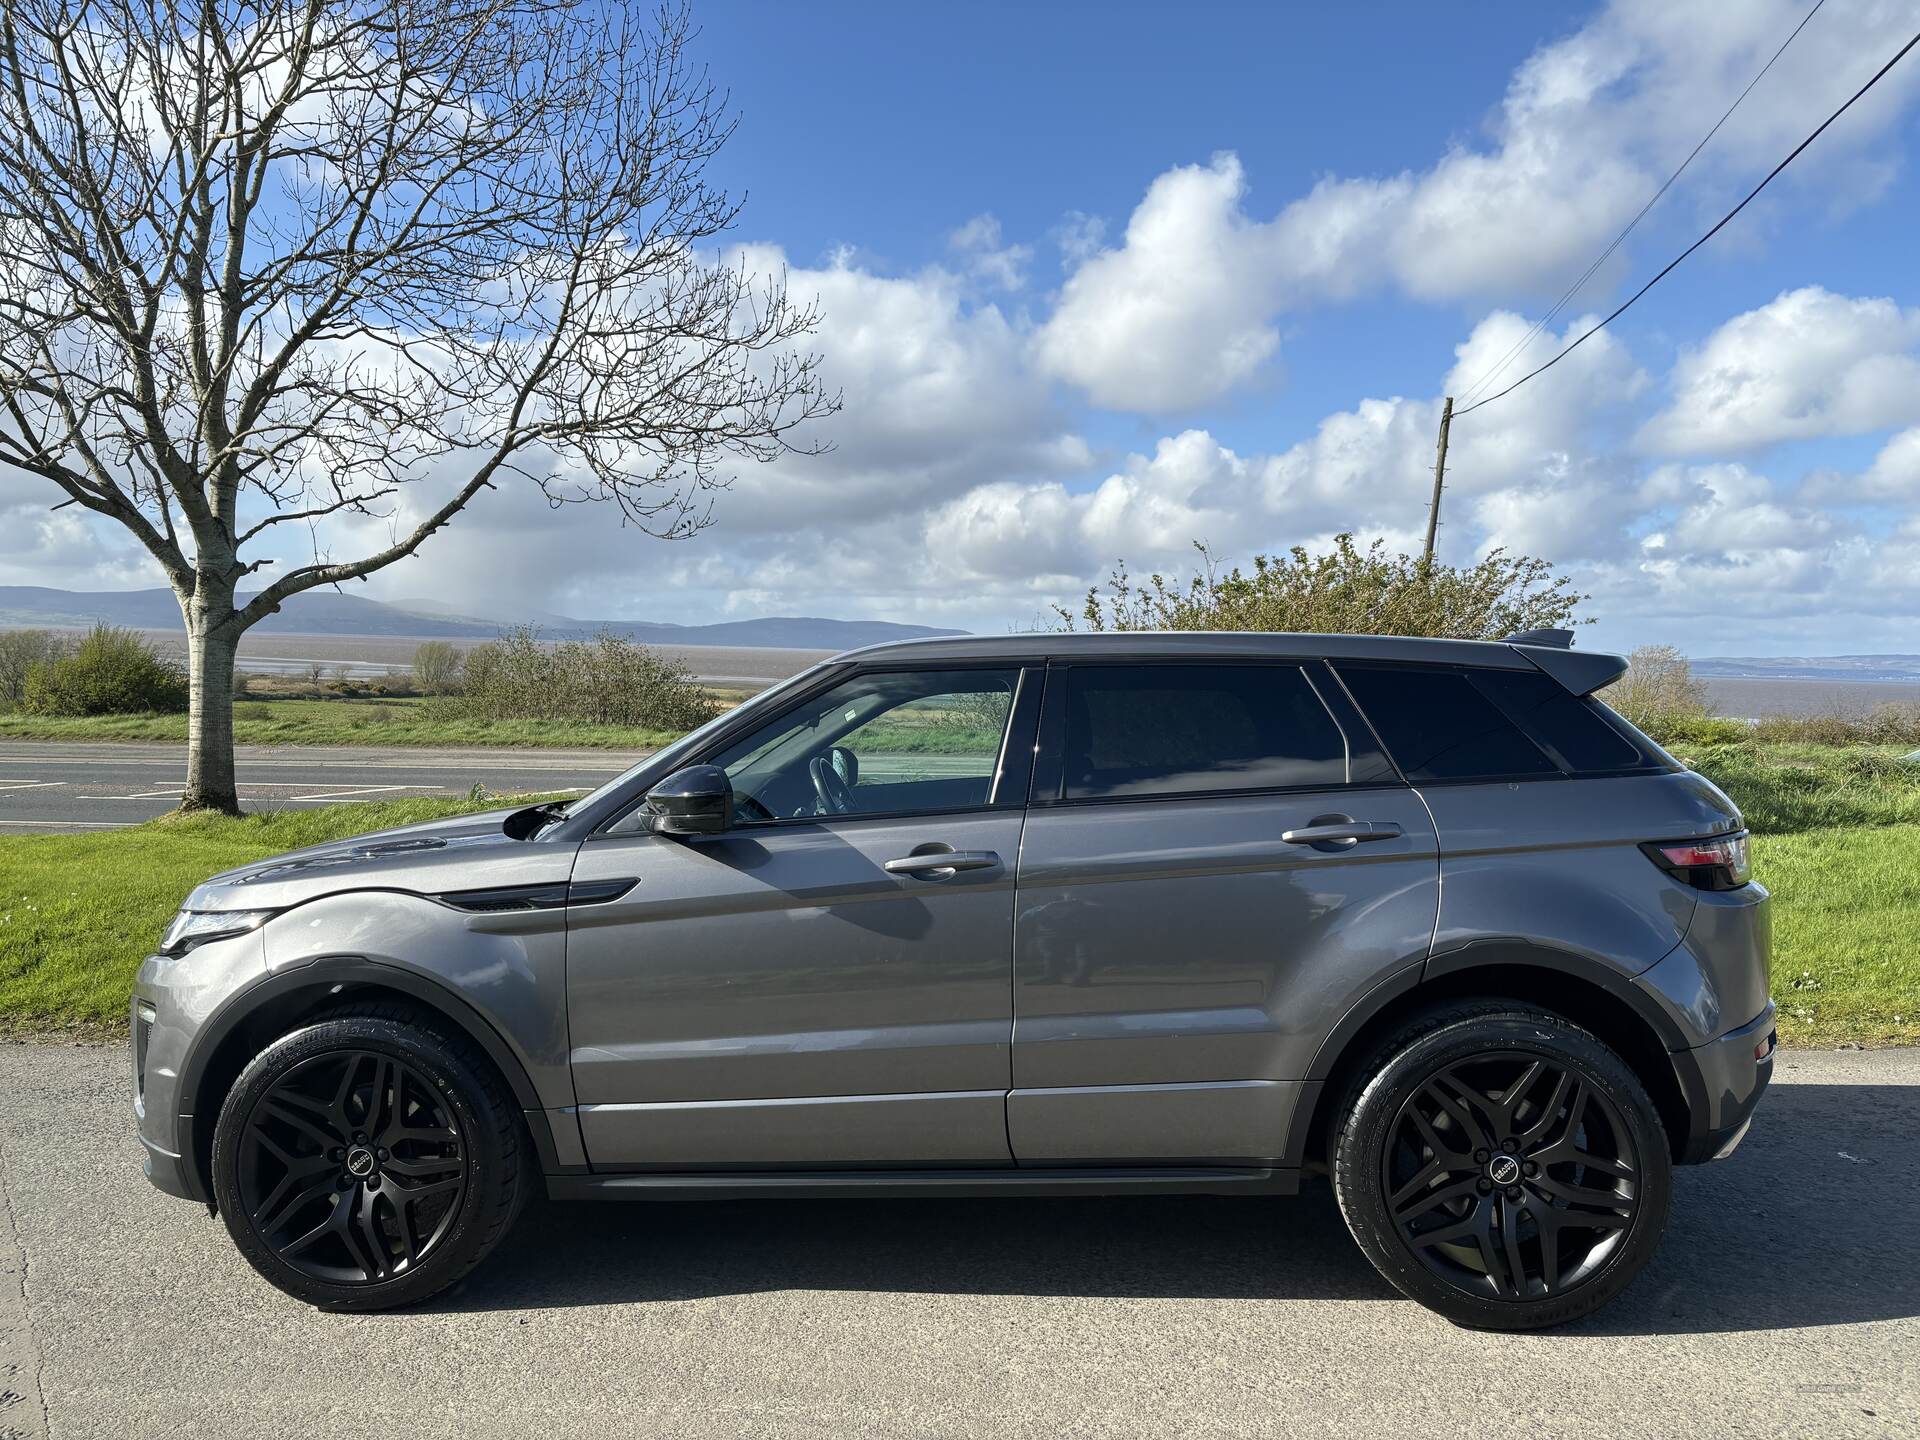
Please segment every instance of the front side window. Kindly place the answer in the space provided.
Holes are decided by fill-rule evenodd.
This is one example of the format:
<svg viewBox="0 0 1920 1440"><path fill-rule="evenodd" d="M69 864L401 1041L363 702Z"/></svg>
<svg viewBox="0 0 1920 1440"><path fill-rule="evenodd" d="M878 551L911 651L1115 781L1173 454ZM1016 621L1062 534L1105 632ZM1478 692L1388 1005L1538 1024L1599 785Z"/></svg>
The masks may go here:
<svg viewBox="0 0 1920 1440"><path fill-rule="evenodd" d="M1345 785L1348 781L1346 740L1299 667L1280 665L1141 665L1133 666L1074 666L1066 670L1062 797L1066 799L1119 798Z"/></svg>
<svg viewBox="0 0 1920 1440"><path fill-rule="evenodd" d="M1019 672L1018 668L874 673L856 676L804 702L711 758L730 776L738 818L747 822L836 815L879 815L973 808L990 804Z"/></svg>

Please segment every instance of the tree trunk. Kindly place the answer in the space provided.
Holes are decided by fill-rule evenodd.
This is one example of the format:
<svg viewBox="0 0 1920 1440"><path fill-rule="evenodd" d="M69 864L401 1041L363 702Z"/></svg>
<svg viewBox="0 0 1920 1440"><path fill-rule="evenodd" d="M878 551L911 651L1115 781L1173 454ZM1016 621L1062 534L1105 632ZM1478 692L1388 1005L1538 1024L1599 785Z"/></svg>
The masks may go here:
<svg viewBox="0 0 1920 1440"><path fill-rule="evenodd" d="M226 614L210 617L197 599L186 607L190 674L190 701L187 780L180 807L182 811L211 810L239 815L233 737L233 688L238 635L230 603L220 607Z"/></svg>

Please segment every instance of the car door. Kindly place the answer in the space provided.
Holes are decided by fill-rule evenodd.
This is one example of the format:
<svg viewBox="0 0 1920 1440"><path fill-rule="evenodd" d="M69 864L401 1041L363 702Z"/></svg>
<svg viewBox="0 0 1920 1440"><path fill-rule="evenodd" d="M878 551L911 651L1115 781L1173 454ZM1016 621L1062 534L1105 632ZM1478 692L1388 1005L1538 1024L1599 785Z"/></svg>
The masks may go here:
<svg viewBox="0 0 1920 1440"><path fill-rule="evenodd" d="M1224 663L1060 664L1049 671L1040 756L1021 856L1015 936L1015 1025L1008 1133L1018 1163L1276 1163L1316 1047L1347 1007L1382 976L1425 959L1433 934L1439 894L1436 835L1422 800L1401 781L1324 665Z"/></svg>
<svg viewBox="0 0 1920 1440"><path fill-rule="evenodd" d="M737 824L725 834L689 840L641 833L629 822L584 843L573 886L636 882L616 899L569 911L568 984L573 1067L583 1138L595 1168L697 1170L727 1168L1011 1164L1004 1119L1010 1069L1013 886L1037 714L1040 672L1005 666L862 671L797 699L747 736L700 760L726 768L735 788Z"/></svg>

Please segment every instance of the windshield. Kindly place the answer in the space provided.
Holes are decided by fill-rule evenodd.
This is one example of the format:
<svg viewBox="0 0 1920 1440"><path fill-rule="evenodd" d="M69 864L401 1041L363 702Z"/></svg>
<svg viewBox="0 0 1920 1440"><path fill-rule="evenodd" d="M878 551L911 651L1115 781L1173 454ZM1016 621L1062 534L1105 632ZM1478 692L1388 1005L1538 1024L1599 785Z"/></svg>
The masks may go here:
<svg viewBox="0 0 1920 1440"><path fill-rule="evenodd" d="M640 760L617 776L591 792L568 804L567 813L586 810L625 786L642 771L665 761L669 762L697 749L717 727L748 709L756 709L815 677L832 662L824 662L810 667L750 698L737 707L723 711L686 735Z"/></svg>

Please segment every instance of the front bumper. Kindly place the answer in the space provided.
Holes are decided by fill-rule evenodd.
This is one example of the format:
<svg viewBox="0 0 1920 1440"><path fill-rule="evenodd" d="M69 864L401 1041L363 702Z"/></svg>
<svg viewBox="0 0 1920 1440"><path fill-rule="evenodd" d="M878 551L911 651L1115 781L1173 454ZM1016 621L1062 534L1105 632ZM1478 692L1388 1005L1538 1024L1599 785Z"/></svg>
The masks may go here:
<svg viewBox="0 0 1920 1440"><path fill-rule="evenodd" d="M1689 1089L1694 1123L1678 1158L1687 1165L1726 1157L1742 1139L1753 1112L1772 1077L1775 1045L1775 1007L1770 1000L1760 1015L1747 1024L1705 1045L1683 1053L1689 1063L1680 1067Z"/></svg>
<svg viewBox="0 0 1920 1440"><path fill-rule="evenodd" d="M138 1135L145 1152L143 1170L155 1187L168 1194L205 1203L209 1198L200 1167L192 1096L184 1093L182 1077L190 1047L210 1016L233 994L266 974L262 933L257 931L200 945L182 957L148 956L135 977L130 1015L133 1038L133 1105Z"/></svg>

